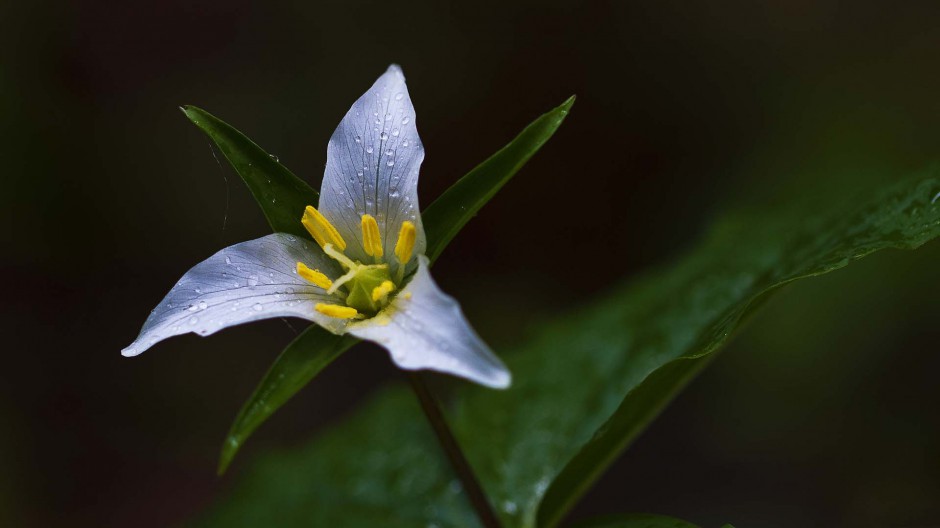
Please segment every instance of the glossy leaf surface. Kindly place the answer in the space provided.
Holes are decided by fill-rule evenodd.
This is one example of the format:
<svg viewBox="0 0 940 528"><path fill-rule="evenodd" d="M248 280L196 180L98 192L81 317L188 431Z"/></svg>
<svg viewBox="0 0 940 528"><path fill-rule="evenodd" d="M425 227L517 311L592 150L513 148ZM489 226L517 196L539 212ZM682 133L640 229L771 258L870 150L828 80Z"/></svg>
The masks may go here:
<svg viewBox="0 0 940 528"><path fill-rule="evenodd" d="M847 208L824 202L773 212L731 216L715 225L701 245L671 265L613 288L606 297L545 327L540 336L505 358L516 379L512 389L502 392L467 387L456 395L449 415L453 428L506 527L554 526L594 480L739 326L744 317L778 287L796 280L833 271L872 252L888 248L913 249L940 235L940 179L930 170L873 193L859 196ZM206 519L206 524L219 526L302 525L370 526L378 522L390 526L473 526L477 524L412 397L397 387L382 392L353 417L302 449L262 458L232 495Z"/></svg>

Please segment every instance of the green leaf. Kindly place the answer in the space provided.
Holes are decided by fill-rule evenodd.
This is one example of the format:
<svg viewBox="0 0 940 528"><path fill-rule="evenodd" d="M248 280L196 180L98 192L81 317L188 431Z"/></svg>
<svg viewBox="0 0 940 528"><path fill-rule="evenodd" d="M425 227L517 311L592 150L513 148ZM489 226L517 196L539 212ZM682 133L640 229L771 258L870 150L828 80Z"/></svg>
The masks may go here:
<svg viewBox="0 0 940 528"><path fill-rule="evenodd" d="M421 214L427 230L428 256L433 262L457 233L518 171L545 143L562 123L575 100L574 95L558 107L536 119L506 146L459 180ZM275 231L290 232L308 238L299 221L303 207L318 203L316 193L237 130L200 109L193 107L184 107L184 113L214 141L249 187ZM335 336L312 325L293 341L277 359L237 416L223 445L218 472L223 473L244 442L256 428L318 374L330 362L358 341L352 337L336 341Z"/></svg>
<svg viewBox="0 0 940 528"><path fill-rule="evenodd" d="M715 225L701 245L674 264L612 288L603 299L547 324L536 339L512 353L502 353L514 375L514 385L505 392L464 387L456 393L448 416L457 437L506 527L554 526L589 485L686 382L725 343L746 316L780 286L802 278L830 272L872 252L887 248L913 249L940 235L940 181L935 170L909 178L877 193L857 197L847 209L827 202L781 211L734 215ZM302 449L263 458L247 473L231 498L213 510L204 523L217 526L392 525L478 526L461 493L415 403L398 387L380 393L356 415Z"/></svg>
<svg viewBox="0 0 940 528"><path fill-rule="evenodd" d="M426 256L433 262L461 229L525 164L552 136L565 119L575 101L575 96L571 96L564 103L535 120L528 126L510 143L475 168L453 185L421 213L427 238Z"/></svg>
<svg viewBox="0 0 940 528"><path fill-rule="evenodd" d="M335 335L315 325L311 325L306 331L292 341L278 357L254 392L239 412L223 445L219 463L218 474L223 474L245 440L273 411L281 406L343 352L358 341L354 338Z"/></svg>
<svg viewBox="0 0 940 528"><path fill-rule="evenodd" d="M220 150L249 188L262 210L273 231L288 233L307 238L310 236L299 222L306 206L318 203L318 193L305 182L296 176L274 158L236 129L205 111L193 106L185 106L180 109L195 125L201 129Z"/></svg>
<svg viewBox="0 0 940 528"><path fill-rule="evenodd" d="M670 517L648 514L623 514L625 515L607 516L588 520L573 524L571 528L698 528L696 525L677 519Z"/></svg>

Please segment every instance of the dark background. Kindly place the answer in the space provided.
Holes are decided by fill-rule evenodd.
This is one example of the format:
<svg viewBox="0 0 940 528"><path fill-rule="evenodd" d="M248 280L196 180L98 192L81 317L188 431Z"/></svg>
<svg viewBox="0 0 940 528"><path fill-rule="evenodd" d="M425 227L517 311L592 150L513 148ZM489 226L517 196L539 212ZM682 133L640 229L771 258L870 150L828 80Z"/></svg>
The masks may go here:
<svg viewBox="0 0 940 528"><path fill-rule="evenodd" d="M177 111L179 104L198 104L244 131L299 175L319 185L328 137L349 106L392 61L405 68L427 152L420 189L424 205L540 114L576 92L579 102L556 137L453 243L434 270L441 287L460 298L475 328L499 351L517 342L531 321L589 300L615 281L666 262L693 244L719 212L738 206L786 202L818 189L848 191L896 178L938 159L940 3L818 1L426 3L308 2L0 2L0 134L3 295L0 388L0 526L165 526L192 517L226 489L254 456L270 448L301 444L385 382L400 378L378 348L362 345L344 356L258 431L224 480L214 474L219 445L234 415L277 353L303 325L278 320L231 329L210 338L178 337L133 360L119 356L162 295L187 268L226 245L268 233L263 217L232 170L214 160L206 138ZM940 451L937 257L936 242L915 253L882 253L830 276L803 282L778 296L609 471L575 511L574 517L628 511L672 514L706 526L919 526L940 524ZM580 276L579 258L605 262Z"/></svg>

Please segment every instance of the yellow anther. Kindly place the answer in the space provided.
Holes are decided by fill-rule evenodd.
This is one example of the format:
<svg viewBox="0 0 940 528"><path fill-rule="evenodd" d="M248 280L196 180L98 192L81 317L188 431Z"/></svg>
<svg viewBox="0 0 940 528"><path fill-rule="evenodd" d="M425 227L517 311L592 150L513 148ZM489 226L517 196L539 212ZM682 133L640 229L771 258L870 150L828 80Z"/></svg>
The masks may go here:
<svg viewBox="0 0 940 528"><path fill-rule="evenodd" d="M356 309L350 307L323 303L319 303L314 306L316 311L327 316L340 319L351 319L355 318L359 315Z"/></svg>
<svg viewBox="0 0 940 528"><path fill-rule="evenodd" d="M373 289L372 294L372 298L373 302L385 301L390 293L395 289L395 284L389 280L385 280L378 286Z"/></svg>
<svg viewBox="0 0 940 528"><path fill-rule="evenodd" d="M301 262L297 262L297 266L296 269L298 274L304 279L323 289L329 289L332 285L332 281L324 274L318 270L312 269Z"/></svg>
<svg viewBox="0 0 940 528"><path fill-rule="evenodd" d="M321 247L331 244L341 251L345 250L346 244L344 240L336 229L321 213L311 206L307 206L305 210L301 221L304 226Z"/></svg>
<svg viewBox="0 0 940 528"><path fill-rule="evenodd" d="M395 248L395 254L400 263L404 265L410 261L415 244L416 238L416 227L411 221L404 221L401 226L397 242Z"/></svg>
<svg viewBox="0 0 940 528"><path fill-rule="evenodd" d="M378 257L383 257L383 249L380 237L379 228L376 219L372 216L368 214L363 214L361 220L361 224L363 239L363 246L366 253L371 256Z"/></svg>

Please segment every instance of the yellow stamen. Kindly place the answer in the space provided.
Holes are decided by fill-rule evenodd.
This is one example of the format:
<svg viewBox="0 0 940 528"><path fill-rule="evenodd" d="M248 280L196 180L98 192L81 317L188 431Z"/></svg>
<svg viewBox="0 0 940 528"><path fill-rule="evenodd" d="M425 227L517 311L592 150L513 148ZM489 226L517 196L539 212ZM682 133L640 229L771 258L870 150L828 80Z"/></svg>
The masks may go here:
<svg viewBox="0 0 940 528"><path fill-rule="evenodd" d="M324 274L318 270L312 269L301 262L297 262L297 272L301 277L319 287L326 290L332 286L332 281Z"/></svg>
<svg viewBox="0 0 940 528"><path fill-rule="evenodd" d="M390 293L395 289L395 284L389 280L385 280L378 286L373 289L372 294L372 298L373 302L385 301Z"/></svg>
<svg viewBox="0 0 940 528"><path fill-rule="evenodd" d="M372 216L368 214L363 214L361 220L361 224L363 239L363 245L364 249L367 254L378 258L383 256L383 249L380 237L379 228L376 219Z"/></svg>
<svg viewBox="0 0 940 528"><path fill-rule="evenodd" d="M305 210L301 221L304 226L321 247L331 244L341 251L345 250L346 244L344 240L336 229L321 213L311 206L307 206Z"/></svg>
<svg viewBox="0 0 940 528"><path fill-rule="evenodd" d="M324 253L338 262L347 269L353 269L357 267L357 265L340 251L335 248L329 243L322 247Z"/></svg>
<svg viewBox="0 0 940 528"><path fill-rule="evenodd" d="M319 303L314 306L316 311L330 317L341 319L351 319L355 318L359 315L356 309L349 307L330 304Z"/></svg>
<svg viewBox="0 0 940 528"><path fill-rule="evenodd" d="M411 221L404 221L401 226L400 230L395 248L395 254L401 264L404 265L410 261L415 244L416 236L416 227Z"/></svg>

